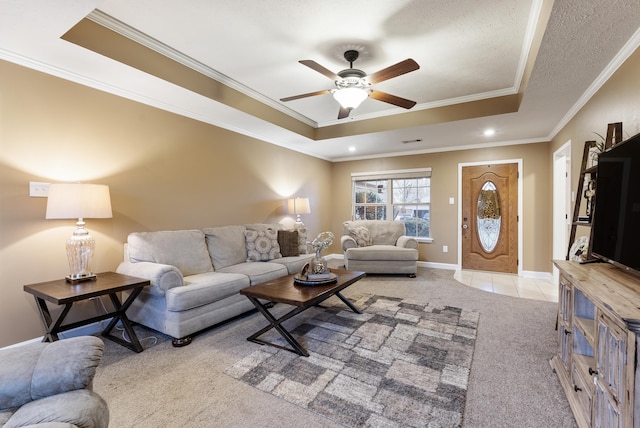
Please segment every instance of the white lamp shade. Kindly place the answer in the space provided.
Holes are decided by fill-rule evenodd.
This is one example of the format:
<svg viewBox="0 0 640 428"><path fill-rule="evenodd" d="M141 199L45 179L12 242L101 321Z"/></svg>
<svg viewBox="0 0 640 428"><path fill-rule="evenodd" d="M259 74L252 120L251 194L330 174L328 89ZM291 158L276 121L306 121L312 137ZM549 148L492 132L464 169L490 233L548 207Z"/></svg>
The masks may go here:
<svg viewBox="0 0 640 428"><path fill-rule="evenodd" d="M357 108L368 96L368 92L363 89L355 87L349 87L337 90L333 94L334 98L338 101L343 108L351 110Z"/></svg>
<svg viewBox="0 0 640 428"><path fill-rule="evenodd" d="M112 218L112 212L109 189L108 185L74 183L63 183L59 184L50 184L46 212L46 219Z"/></svg>
<svg viewBox="0 0 640 428"><path fill-rule="evenodd" d="M293 214L297 215L302 214L310 214L310 206L308 198L293 198L288 200L288 210L289 214Z"/></svg>

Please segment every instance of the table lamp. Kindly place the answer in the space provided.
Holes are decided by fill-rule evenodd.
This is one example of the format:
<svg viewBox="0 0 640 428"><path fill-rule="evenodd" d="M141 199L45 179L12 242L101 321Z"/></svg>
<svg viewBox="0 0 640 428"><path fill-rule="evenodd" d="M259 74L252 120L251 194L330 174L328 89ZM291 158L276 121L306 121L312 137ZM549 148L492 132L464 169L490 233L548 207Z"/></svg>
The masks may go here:
<svg viewBox="0 0 640 428"><path fill-rule="evenodd" d="M297 216L295 226L300 227L304 226L300 216L302 214L310 214L310 209L309 198L292 198L288 200L288 214L294 214Z"/></svg>
<svg viewBox="0 0 640 428"><path fill-rule="evenodd" d="M66 242L66 250L69 264L70 274L65 278L71 283L93 279L97 276L91 270L95 246L95 241L85 228L84 218L112 218L112 212L108 185L73 183L67 184L50 184L46 212L46 219L68 219L77 218L76 229L73 234Z"/></svg>

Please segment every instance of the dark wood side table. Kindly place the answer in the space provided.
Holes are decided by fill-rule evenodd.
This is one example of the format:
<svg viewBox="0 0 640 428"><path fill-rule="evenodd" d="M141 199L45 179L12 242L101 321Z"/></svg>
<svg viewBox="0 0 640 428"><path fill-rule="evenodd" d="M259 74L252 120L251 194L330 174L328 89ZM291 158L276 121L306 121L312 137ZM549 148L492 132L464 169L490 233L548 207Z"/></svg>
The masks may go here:
<svg viewBox="0 0 640 428"><path fill-rule="evenodd" d="M101 335L136 352L142 352L143 349L126 315L126 311L145 286L150 284L149 280L133 277L112 272L98 273L96 279L88 281L73 283L68 282L64 279L34 284L24 285L24 291L34 296L46 331L43 340L52 342L58 340L58 333L110 318L112 319ZM74 303L104 295L108 295L115 310L111 312L68 324L63 324L64 320ZM128 342L110 333L119 320L129 338ZM57 319L53 319L46 302L64 306ZM131 290L129 297L122 303L117 293L125 290Z"/></svg>

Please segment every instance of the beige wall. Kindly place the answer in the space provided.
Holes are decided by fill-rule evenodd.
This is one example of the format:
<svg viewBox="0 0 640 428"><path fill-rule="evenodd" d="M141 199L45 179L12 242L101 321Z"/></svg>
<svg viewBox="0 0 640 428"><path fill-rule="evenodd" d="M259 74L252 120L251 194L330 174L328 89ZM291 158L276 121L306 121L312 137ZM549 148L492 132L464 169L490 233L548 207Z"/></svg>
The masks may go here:
<svg viewBox="0 0 640 428"><path fill-rule="evenodd" d="M278 222L285 218L284 201L290 195L309 196L313 213L303 217L312 234L329 229L331 213L330 163L60 79L5 62L0 62L0 121L0 347L41 336L43 332L33 297L22 290L23 285L64 277L68 272L64 243L74 230L74 220L45 220L46 198L28 197L29 181L57 182L80 181L110 185L113 210L113 219L86 219L87 227L96 239L95 271L114 270L122 258L122 243L131 231L191 228L254 222Z"/></svg>
<svg viewBox="0 0 640 428"><path fill-rule="evenodd" d="M636 50L614 74L597 92L589 101L552 140L551 154L568 141L572 142L572 189L576 188L585 141L600 139L596 133L605 137L608 123L623 122L623 135L625 139L640 132L640 59L640 50Z"/></svg>
<svg viewBox="0 0 640 428"><path fill-rule="evenodd" d="M495 148L447 152L335 163L332 176L334 193L335 213L331 230L341 230L343 220L351 218L351 173L432 167L431 190L431 235L434 243L420 243L419 260L437 263L457 264L458 244L458 163L464 163L522 159L523 167L523 237L524 251L523 270L528 271L551 272L550 252L551 246L551 210L549 148L548 142ZM448 253L442 253L443 244L448 246ZM455 205L449 205L449 197L454 197Z"/></svg>
<svg viewBox="0 0 640 428"><path fill-rule="evenodd" d="M572 192L576 192L579 177L585 142L591 140L602 141L598 134L605 137L608 123L623 122L623 140L640 132L640 81L638 77L640 72L640 50L636 50L614 74L552 140L550 162L553 162L553 153L566 143L571 141L571 179L570 183ZM576 231L576 238L589 235L590 229L585 227L578 227ZM584 212L586 206L583 202L580 210ZM570 202L573 210L574 202ZM572 217L572 211L568 215Z"/></svg>

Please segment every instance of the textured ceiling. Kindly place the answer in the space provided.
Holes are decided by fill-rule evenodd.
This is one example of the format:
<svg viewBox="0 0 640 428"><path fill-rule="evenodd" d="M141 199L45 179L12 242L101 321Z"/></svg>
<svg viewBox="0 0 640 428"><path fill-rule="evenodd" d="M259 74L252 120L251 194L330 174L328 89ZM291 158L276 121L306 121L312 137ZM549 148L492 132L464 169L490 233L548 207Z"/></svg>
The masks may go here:
<svg viewBox="0 0 640 428"><path fill-rule="evenodd" d="M503 0L463 1L382 1L244 0L239 2L196 0L187 3L164 0L139 0L135 2L85 0L35 1L0 0L0 58L21 64L318 157L333 160L543 141L547 140L639 43L640 11L636 0L583 1ZM341 54L349 48L362 52L354 66L370 74L410 57L418 62L420 70L376 84L373 88L416 101L417 105L409 111L369 98L346 119L337 120L338 105L329 94L282 103L279 98L333 88L332 80L297 62L308 58L335 72L348 67ZM61 37L88 16L95 22L200 73L219 85L212 95L125 60L115 43L102 50L85 45L86 32L63 41ZM230 87L242 95L233 99L220 95ZM488 126L497 130L493 138L481 135Z"/></svg>

